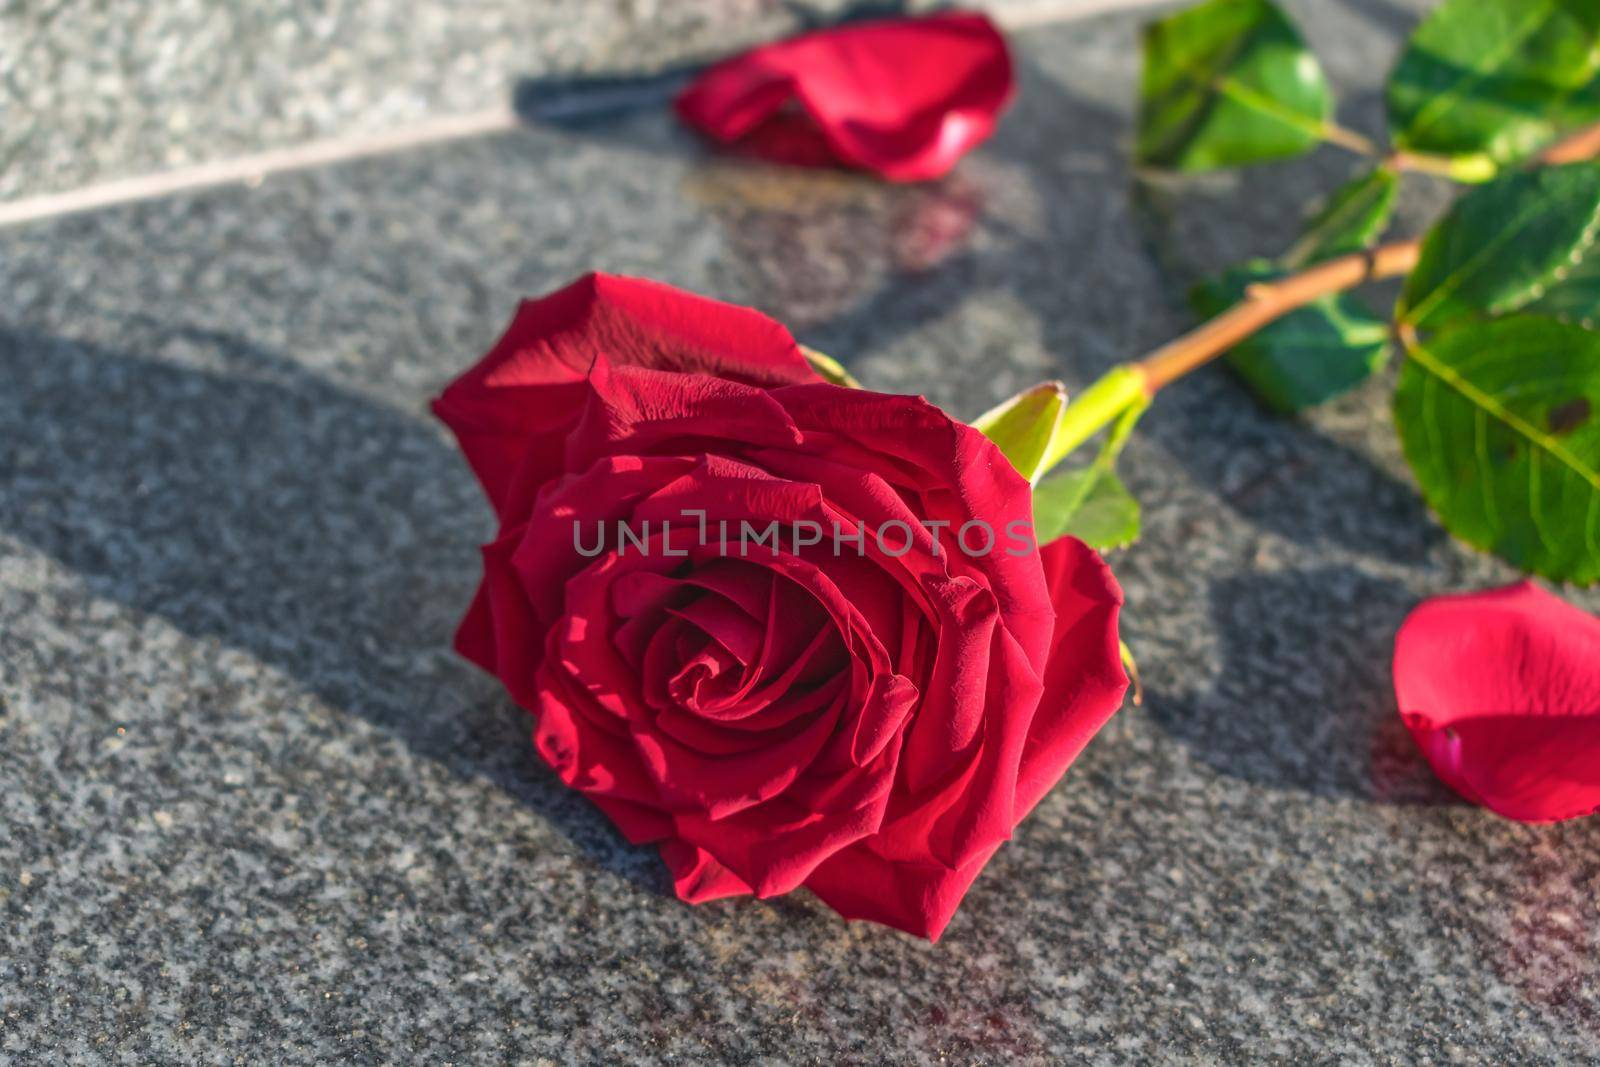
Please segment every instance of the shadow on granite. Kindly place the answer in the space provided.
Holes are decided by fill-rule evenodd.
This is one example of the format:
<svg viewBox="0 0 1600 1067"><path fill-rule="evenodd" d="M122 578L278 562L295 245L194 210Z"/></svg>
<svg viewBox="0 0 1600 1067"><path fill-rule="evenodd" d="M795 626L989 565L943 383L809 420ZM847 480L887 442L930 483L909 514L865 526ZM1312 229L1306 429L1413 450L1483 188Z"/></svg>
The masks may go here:
<svg viewBox="0 0 1600 1067"><path fill-rule="evenodd" d="M1347 566L1262 573L1243 572L1215 582L1210 591L1210 617L1222 649L1221 665L1210 688L1191 694L1151 693L1149 718L1209 767L1229 777L1277 789L1328 797L1350 797L1392 805L1463 804L1437 781L1398 718L1389 695L1389 662L1394 634L1416 599L1408 589Z"/></svg>
<svg viewBox="0 0 1600 1067"><path fill-rule="evenodd" d="M1246 387L1224 372L1212 372L1219 408L1225 406L1227 418L1219 418L1215 407L1169 404L1141 425L1140 431L1201 484L1213 489L1220 503L1254 526L1301 544L1364 553L1393 564L1418 565L1448 540L1413 485L1388 471L1360 449L1329 435L1312 422L1276 415L1263 409ZM1308 480L1331 475L1349 503L1345 508L1330 507L1326 499L1311 500L1300 490ZM1386 418L1385 403L1370 403L1393 385L1386 375L1364 385L1352 402L1365 400ZM1202 435L1219 447L1197 450L1190 445Z"/></svg>
<svg viewBox="0 0 1600 1067"><path fill-rule="evenodd" d="M678 65L659 72L628 76L526 77L518 80L512 94L512 108L523 123L533 127L547 127L581 135L606 136L608 120L642 110L668 107L673 98L690 80L701 65Z"/></svg>
<svg viewBox="0 0 1600 1067"><path fill-rule="evenodd" d="M945 305L925 299L950 281L970 290L991 262L966 247L985 215L983 187L958 171L940 181L907 185L889 185L868 174L840 168L773 165L732 148L711 145L671 116L671 99L698 68L682 67L659 74L627 78L524 78L513 93L513 108L530 129L554 131L586 143L694 163L680 186L684 199L707 214L728 246L723 271L738 279L733 291L756 289L764 295L762 307L812 343L827 347L830 323L870 345L913 331ZM859 273L839 268L852 260L881 268L881 286L863 286ZM1055 89L1047 77L1024 70L1034 92L1023 95L1030 107ZM861 4L844 19L880 17L909 4ZM1103 113L1084 129L1091 136L1111 131L1115 119ZM849 366L852 352L841 349L837 358ZM871 325L870 335L857 333L859 325Z"/></svg>
<svg viewBox="0 0 1600 1067"><path fill-rule="evenodd" d="M426 490L455 486L464 510L479 506L456 451L424 421L324 381L292 361L236 335L168 323L167 337L215 352L226 372L212 373L89 344L0 327L0 379L7 382L5 432L22 445L0 471L9 487L0 534L14 537L70 567L100 595L165 619L186 634L242 650L299 681L333 707L362 717L462 779L486 778L549 820L596 864L658 895L671 893L654 850L630 846L593 807L563 786L538 758L529 740L528 716L489 684L473 687L482 697L466 704L445 694L463 689L476 669L450 658L450 631L437 625L441 605L466 606L477 574L465 566L414 574L400 587L374 557L404 551L413 559L464 562L474 555L442 513L410 503ZM294 514L293 528L271 519ZM405 656L420 645L432 655ZM434 622L419 633L414 620Z"/></svg>
<svg viewBox="0 0 1600 1067"><path fill-rule="evenodd" d="M1022 199L1013 183L1020 177L1032 194L1094 180L1124 181L1117 165L1090 177L1077 146L1114 144L1125 136L1125 119L1110 109L1070 91L1026 53L1015 56L1019 90L997 133L985 146L986 174L964 165L939 181L892 187L853 173L768 167L709 152L691 182L690 195L706 206L725 232L741 274L759 278L762 291L779 293L784 317L812 343L849 365L855 352L884 348L935 323L954 303L1004 293L1032 311L1051 333L1070 329L1047 304L1059 296L1029 266L1056 261L1065 231L1080 232L1089 220L1068 217L1070 206L1036 194L1020 218L992 200ZM1047 335L1043 344L1069 363L1061 369L1083 378L1098 369L1077 346ZM855 272L839 270L839 264L866 259L888 267L865 288ZM1061 279L1060 290L1073 288L1078 279Z"/></svg>

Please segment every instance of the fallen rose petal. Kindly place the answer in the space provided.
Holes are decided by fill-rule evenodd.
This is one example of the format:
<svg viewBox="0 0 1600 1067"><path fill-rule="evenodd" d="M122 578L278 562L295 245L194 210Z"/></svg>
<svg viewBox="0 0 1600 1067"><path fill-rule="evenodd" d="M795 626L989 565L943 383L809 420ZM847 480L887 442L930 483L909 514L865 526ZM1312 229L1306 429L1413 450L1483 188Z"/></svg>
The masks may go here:
<svg viewBox="0 0 1600 1067"><path fill-rule="evenodd" d="M1003 36L986 17L975 13L949 12L930 16L855 23L760 47L711 67L686 88L675 104L683 120L718 142L737 145L762 158L798 165L842 164L869 170L895 181L927 180L945 175L966 152L988 137L1013 91L1013 69Z"/></svg>
<svg viewBox="0 0 1600 1067"><path fill-rule="evenodd" d="M1556 821L1600 811L1600 621L1526 581L1505 588L1429 600L1410 613L1395 641L1394 679L1401 716L1439 778L1464 796L1507 817L1523 821Z"/></svg>

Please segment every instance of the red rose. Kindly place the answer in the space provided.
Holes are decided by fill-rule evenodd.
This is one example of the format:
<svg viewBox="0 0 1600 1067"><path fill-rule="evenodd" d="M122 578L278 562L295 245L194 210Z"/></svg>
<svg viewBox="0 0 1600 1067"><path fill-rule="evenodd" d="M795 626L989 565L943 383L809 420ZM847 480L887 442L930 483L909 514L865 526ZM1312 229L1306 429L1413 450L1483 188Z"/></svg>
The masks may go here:
<svg viewBox="0 0 1600 1067"><path fill-rule="evenodd" d="M927 16L852 23L760 47L710 67L679 96L676 107L683 120L720 143L735 144L756 155L779 162L808 165L837 163L869 170L897 182L940 178L968 151L988 137L1013 92L1013 69L1004 38L986 17L976 13L948 12Z"/></svg>
<svg viewBox="0 0 1600 1067"><path fill-rule="evenodd" d="M937 938L982 866L1119 705L1126 685L1115 632L1121 593L1100 557L1071 538L1031 549L1031 490L988 439L922 400L822 384L787 331L762 315L643 281L594 274L522 308L497 346L435 401L496 508L501 532L484 550L485 578L456 638L458 651L494 674L537 719L536 746L565 782L590 797L634 843L657 842L682 898L693 903L736 894L776 895L805 885L840 912Z"/></svg>
<svg viewBox="0 0 1600 1067"><path fill-rule="evenodd" d="M1395 641L1394 680L1400 712L1409 730L1440 779L1468 799L1509 818L1524 821L1554 821L1600 812L1600 621L1525 580L1502 589L1429 599L1409 614Z"/></svg>

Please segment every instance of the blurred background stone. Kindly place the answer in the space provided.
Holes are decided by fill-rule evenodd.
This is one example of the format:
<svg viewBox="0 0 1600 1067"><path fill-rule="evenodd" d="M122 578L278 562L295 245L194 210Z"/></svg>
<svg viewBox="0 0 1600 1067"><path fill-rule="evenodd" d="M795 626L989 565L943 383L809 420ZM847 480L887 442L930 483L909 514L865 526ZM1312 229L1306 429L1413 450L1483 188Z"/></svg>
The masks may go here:
<svg viewBox="0 0 1600 1067"><path fill-rule="evenodd" d="M646 73L709 61L760 41L851 17L929 8L929 0L483 0L412 3L404 0L274 0L246 3L181 0L121 4L108 0L13 0L0 6L0 201L320 139L389 132L430 119L504 106L519 80ZM988 6L1000 14L1028 21L1071 10L1136 5L1141 0L1001 0Z"/></svg>

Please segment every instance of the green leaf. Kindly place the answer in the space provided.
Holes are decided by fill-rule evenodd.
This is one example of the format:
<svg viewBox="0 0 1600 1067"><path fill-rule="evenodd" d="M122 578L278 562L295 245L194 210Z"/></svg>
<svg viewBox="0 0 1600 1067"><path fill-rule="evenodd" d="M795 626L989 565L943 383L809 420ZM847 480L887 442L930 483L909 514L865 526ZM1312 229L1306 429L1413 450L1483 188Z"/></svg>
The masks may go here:
<svg viewBox="0 0 1600 1067"><path fill-rule="evenodd" d="M1591 244L1576 252L1577 262L1573 263L1536 298L1522 308L1524 312L1544 315L1591 329L1600 328L1600 244Z"/></svg>
<svg viewBox="0 0 1600 1067"><path fill-rule="evenodd" d="M1269 408L1290 414L1317 405L1358 385L1386 361L1389 343L1389 326L1348 293L1319 299L1272 322L1230 350L1225 358L1231 367ZM1200 316L1211 317L1241 301L1250 285L1283 276L1283 271L1267 261L1253 261L1213 281L1200 284L1190 293L1192 305Z"/></svg>
<svg viewBox="0 0 1600 1067"><path fill-rule="evenodd" d="M1445 0L1417 29L1389 78L1387 97L1390 123L1398 148L1448 156L1481 155L1501 164L1529 156L1561 132L1600 118L1600 5L1591 0Z"/></svg>
<svg viewBox="0 0 1600 1067"><path fill-rule="evenodd" d="M1409 347L1395 398L1395 415L1404 451L1430 506L1454 535L1521 568L1553 579L1587 583L1600 579L1600 334L1537 316L1516 316L1495 321L1464 323Z"/></svg>
<svg viewBox="0 0 1600 1067"><path fill-rule="evenodd" d="M1417 265L1405 281L1396 315L1409 325L1436 328L1467 317L1508 314L1528 307L1564 283L1591 253L1600 225L1600 164L1582 163L1510 174L1464 195L1425 238Z"/></svg>
<svg viewBox="0 0 1600 1067"><path fill-rule="evenodd" d="M1048 480L1036 488L1033 499L1035 532L1039 544L1045 544L1063 535L1074 535L1098 551L1126 546L1137 538L1140 526L1140 507L1108 464L1096 463L1070 470Z"/></svg>
<svg viewBox="0 0 1600 1067"><path fill-rule="evenodd" d="M1067 404L1065 386L1059 382L1047 382L1017 394L974 420L972 425L995 443L1017 471L1035 485L1046 469L1046 459L1055 443Z"/></svg>
<svg viewBox="0 0 1600 1067"><path fill-rule="evenodd" d="M1141 163L1185 170L1203 170L1286 158L1303 152L1321 141L1331 109L1331 96L1319 65L1291 23L1270 0L1211 0L1147 26L1143 42L1144 58L1136 156Z"/></svg>
<svg viewBox="0 0 1600 1067"><path fill-rule="evenodd" d="M1388 224L1399 189L1397 173L1383 167L1379 167L1350 181L1335 192L1307 224L1304 235L1284 258L1285 264L1294 269L1368 247L1380 236Z"/></svg>

